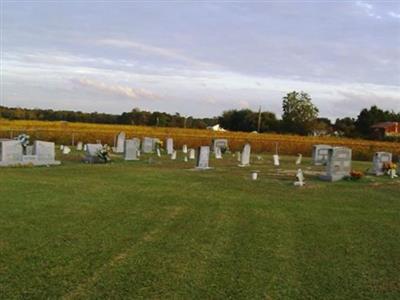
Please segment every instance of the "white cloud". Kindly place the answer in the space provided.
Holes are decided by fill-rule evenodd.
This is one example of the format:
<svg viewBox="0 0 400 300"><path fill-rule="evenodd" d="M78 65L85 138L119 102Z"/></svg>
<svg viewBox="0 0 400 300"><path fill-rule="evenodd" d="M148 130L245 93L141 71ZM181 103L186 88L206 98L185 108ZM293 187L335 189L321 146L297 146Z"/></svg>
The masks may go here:
<svg viewBox="0 0 400 300"><path fill-rule="evenodd" d="M146 44L133 41L129 40L119 39L101 39L97 41L98 44L103 45L121 48L126 48L161 57L191 64L197 66L207 67L216 66L213 64L192 58L175 50Z"/></svg>
<svg viewBox="0 0 400 300"><path fill-rule="evenodd" d="M125 96L129 98L137 100L140 99L154 99L159 97L157 95L149 91L143 89L133 88L127 86L117 85L116 84L112 85L97 81L89 79L83 78L85 79L72 79L72 82L80 86L87 87L97 90L113 94Z"/></svg>
<svg viewBox="0 0 400 300"><path fill-rule="evenodd" d="M388 15L391 17L395 18L400 19L400 13L396 13L392 11L391 11L387 13L389 14Z"/></svg>
<svg viewBox="0 0 400 300"><path fill-rule="evenodd" d="M373 5L365 2L363 1L357 1L356 4L359 7L364 11L367 16L372 17L377 19L381 19L381 16L375 13L375 10Z"/></svg>

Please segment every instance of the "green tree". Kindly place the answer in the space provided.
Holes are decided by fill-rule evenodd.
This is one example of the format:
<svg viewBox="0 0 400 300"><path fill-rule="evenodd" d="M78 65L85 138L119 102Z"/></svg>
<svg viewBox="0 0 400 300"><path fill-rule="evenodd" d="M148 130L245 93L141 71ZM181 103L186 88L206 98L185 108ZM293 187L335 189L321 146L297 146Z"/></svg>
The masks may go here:
<svg viewBox="0 0 400 300"><path fill-rule="evenodd" d="M311 98L307 93L303 92L298 92L294 91L287 94L283 99L283 116L282 114L283 130L289 132L305 135L311 132L316 121L318 116L319 111L317 107L312 103Z"/></svg>
<svg viewBox="0 0 400 300"><path fill-rule="evenodd" d="M385 111L381 109L374 105L369 109L363 109L358 116L355 124L356 128L360 135L366 137L370 137L372 132L371 126L377 123L389 121L395 121L396 117L393 112Z"/></svg>

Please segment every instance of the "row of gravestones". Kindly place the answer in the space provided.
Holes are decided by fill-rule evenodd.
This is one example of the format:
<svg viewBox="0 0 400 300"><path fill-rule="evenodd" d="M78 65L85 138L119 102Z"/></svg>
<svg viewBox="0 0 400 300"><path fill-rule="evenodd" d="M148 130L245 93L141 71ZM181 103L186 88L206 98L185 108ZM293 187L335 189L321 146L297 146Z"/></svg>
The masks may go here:
<svg viewBox="0 0 400 300"><path fill-rule="evenodd" d="M25 154L21 143L17 140L11 140L5 139L0 141L0 166L19 165L57 165L61 163L55 160L55 146L53 142L39 141L35 141L33 145L30 149L26 149ZM315 145L313 148L312 158L315 165L326 165L327 167L325 175L321 177L323 180L336 181L350 175L351 170L352 150L345 147L334 147L327 145ZM140 139L136 138L126 140L124 135L124 140L123 151L125 160L136 160L140 154ZM384 165L392 162L392 154L387 152L377 152L374 156L372 173L376 175L383 175L384 169ZM85 161L92 163L102 161L99 155L103 149L102 144L86 144L85 147L86 152ZM203 146L198 149L196 168L201 169L209 169L209 164L210 146ZM144 137L141 150L145 153L151 153L158 149L157 147L160 143L159 139L154 138ZM244 167L250 165L250 158L251 148L250 144L246 144L241 153L237 156L240 161L239 166ZM222 158L221 148L227 148L227 140L222 139L220 140L214 140L213 145L215 155L217 159ZM167 153L176 156L176 152L173 148L173 141L170 137L166 142L167 149ZM189 159L195 159L194 149L190 149ZM279 156L274 155L274 164L279 166ZM78 150L84 147L80 141L77 146Z"/></svg>
<svg viewBox="0 0 400 300"><path fill-rule="evenodd" d="M145 137L142 143L142 149L143 153L151 153L156 151L157 146L160 142L160 140L155 138ZM126 140L127 141L125 132L120 132L116 138L116 146L112 149L116 153L125 153ZM214 152L220 151L225 152L228 148L228 139L213 139L212 144L212 148ZM167 138L166 143L166 149L168 155L172 155L174 150L173 142L173 138ZM135 142L130 142L131 144L138 143L137 139ZM186 152L184 148L182 152ZM140 139L139 142L140 145Z"/></svg>
<svg viewBox="0 0 400 300"><path fill-rule="evenodd" d="M351 170L352 150L345 147L333 147L329 145L314 145L312 154L312 158L315 165L327 165L327 175L321 178L330 181L336 181L350 175ZM373 157L373 166L369 173L378 176L385 175L385 167L392 164L392 153L386 152L376 152ZM392 170L391 177L397 177L396 170ZM400 163L398 171L400 174Z"/></svg>

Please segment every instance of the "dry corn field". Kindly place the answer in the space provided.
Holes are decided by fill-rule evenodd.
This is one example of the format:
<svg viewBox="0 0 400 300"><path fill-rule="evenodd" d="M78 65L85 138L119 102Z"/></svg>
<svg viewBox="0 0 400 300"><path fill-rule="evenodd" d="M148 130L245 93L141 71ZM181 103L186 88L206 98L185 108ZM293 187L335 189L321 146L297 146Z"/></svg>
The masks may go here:
<svg viewBox="0 0 400 300"><path fill-rule="evenodd" d="M215 132L207 130L174 128L137 126L127 125L116 125L81 123L37 121L18 121L0 120L0 138L11 138L16 136L21 133L25 133L29 134L32 140L40 139L54 142L58 144L70 145L79 141L86 143L96 142L98 139L104 144L114 145L115 135L122 131L126 132L127 137L156 137L162 140L168 137L174 138L175 147L180 147L184 144L193 147L210 144L213 138L228 138L230 149L234 151L241 149L244 144L248 141L252 146L252 151L257 152L274 152L278 144L279 154L295 155L300 153L309 157L313 144L328 144L338 146L345 146L350 147L353 151L353 158L359 160L371 160L373 153L377 151L387 151L391 152L397 157L400 153L400 143L373 141L354 139L331 137L305 137L292 135L270 134L260 134L240 132Z"/></svg>

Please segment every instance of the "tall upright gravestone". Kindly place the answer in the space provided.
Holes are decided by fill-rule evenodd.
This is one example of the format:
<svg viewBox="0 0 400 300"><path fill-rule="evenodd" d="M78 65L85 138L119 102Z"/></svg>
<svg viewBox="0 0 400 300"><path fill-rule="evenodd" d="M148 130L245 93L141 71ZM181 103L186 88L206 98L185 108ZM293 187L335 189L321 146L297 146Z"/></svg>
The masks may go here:
<svg viewBox="0 0 400 300"><path fill-rule="evenodd" d="M128 161L137 160L138 160L137 154L140 146L140 140L136 138L132 138L134 139L129 139L125 140L124 153L124 160Z"/></svg>
<svg viewBox="0 0 400 300"><path fill-rule="evenodd" d="M328 161L329 150L333 148L331 147L333 146L320 144L318 145L314 145L313 147L312 158L314 165L325 165Z"/></svg>
<svg viewBox="0 0 400 300"><path fill-rule="evenodd" d="M190 150L189 148L189 159L194 160L195 158L195 149L191 148Z"/></svg>
<svg viewBox="0 0 400 300"><path fill-rule="evenodd" d="M334 182L342 179L348 176L350 176L351 168L352 154L352 150L348 148L344 147L334 147L328 150L328 159L326 169L326 174L320 177L322 180Z"/></svg>
<svg viewBox="0 0 400 300"><path fill-rule="evenodd" d="M198 152L196 164L196 169L204 170L206 169L210 169L209 164L210 147L208 146L202 146L198 148Z"/></svg>
<svg viewBox="0 0 400 300"><path fill-rule="evenodd" d="M115 151L117 153L124 153L124 149L126 136L125 132L120 132L117 136L117 141Z"/></svg>
<svg viewBox="0 0 400 300"><path fill-rule="evenodd" d="M251 145L247 143L243 148L241 155L241 158L239 166L241 167L250 166L250 161L251 149Z"/></svg>
<svg viewBox="0 0 400 300"><path fill-rule="evenodd" d="M168 138L166 141L166 147L167 153L168 155L172 155L174 150L173 144L173 140L172 138Z"/></svg>
<svg viewBox="0 0 400 300"><path fill-rule="evenodd" d="M148 137L144 137L142 143L142 152L145 153L151 153L155 150L153 150L153 145L154 143L153 138Z"/></svg>

